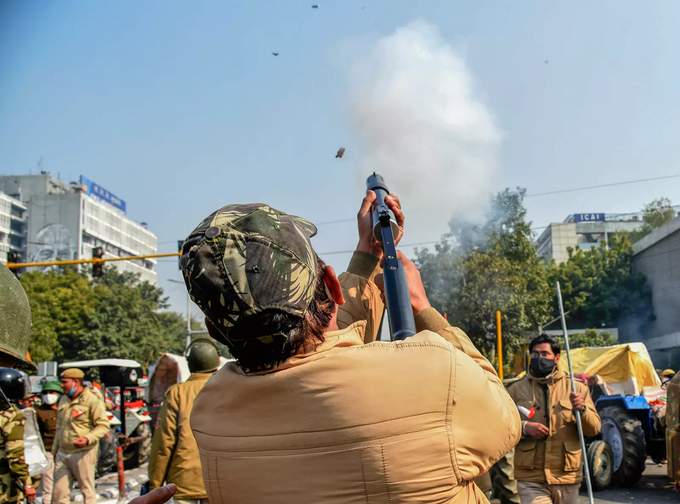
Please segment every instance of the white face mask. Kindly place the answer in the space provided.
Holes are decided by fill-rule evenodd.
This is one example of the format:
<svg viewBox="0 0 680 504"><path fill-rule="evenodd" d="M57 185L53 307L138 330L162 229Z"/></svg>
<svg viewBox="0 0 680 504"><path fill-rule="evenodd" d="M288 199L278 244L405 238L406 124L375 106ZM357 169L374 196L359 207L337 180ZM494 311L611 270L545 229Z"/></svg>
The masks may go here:
<svg viewBox="0 0 680 504"><path fill-rule="evenodd" d="M59 398L59 394L42 394L42 402L48 405L53 405L57 402Z"/></svg>

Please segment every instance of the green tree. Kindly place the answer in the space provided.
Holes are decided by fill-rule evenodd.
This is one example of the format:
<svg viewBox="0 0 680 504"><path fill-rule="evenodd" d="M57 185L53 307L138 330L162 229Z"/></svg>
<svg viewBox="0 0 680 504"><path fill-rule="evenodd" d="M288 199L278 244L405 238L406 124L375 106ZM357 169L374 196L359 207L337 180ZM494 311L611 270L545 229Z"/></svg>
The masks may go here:
<svg viewBox="0 0 680 504"><path fill-rule="evenodd" d="M88 279L70 269L66 269L62 272L52 271L45 273L34 271L23 274L20 279L30 301L32 320L32 330L29 351L33 360L37 362L52 360L64 356L62 342L82 339L86 334L86 323L96 310L98 303L96 296Z"/></svg>
<svg viewBox="0 0 680 504"><path fill-rule="evenodd" d="M631 242L624 236L611 238L607 244L587 250L569 248L569 259L560 265L552 264L548 267L550 282L560 281L565 310L569 312L567 316L570 328L616 327L639 328L652 316L651 292L644 275L632 271L631 264L633 255ZM553 304L553 315L558 317L559 313L556 300Z"/></svg>
<svg viewBox="0 0 680 504"><path fill-rule="evenodd" d="M671 220L677 215L668 198L659 198L646 205L643 210L643 218L644 224L638 229L627 234L629 239L633 244Z"/></svg>
<svg viewBox="0 0 680 504"><path fill-rule="evenodd" d="M586 329L584 333L577 333L569 336L569 344L571 349L586 347L603 347L616 345L617 341L608 333L599 333L594 329ZM558 336L557 340L563 349L564 347L564 338Z"/></svg>
<svg viewBox="0 0 680 504"><path fill-rule="evenodd" d="M455 220L450 221L451 230L435 248L434 252L423 250L417 251L416 263L419 268L431 304L441 312L446 312L450 321L464 330L476 345L488 355L495 345L485 339L486 326L497 309L502 312L504 354L511 355L525 341L525 331L535 328L546 322L550 313L551 290L547 280L544 265L538 257L523 203L525 191L507 189L492 198L486 221L481 226Z"/></svg>
<svg viewBox="0 0 680 504"><path fill-rule="evenodd" d="M167 299L163 295L162 289L148 283L139 281L139 276L128 272L122 273L111 267L105 269L104 276L92 281L84 275L68 269L61 272L34 272L23 275L21 280L31 302L33 325L30 352L35 361L58 359L62 361L102 358L126 358L136 360L146 368L158 358L158 354L164 352L183 353L186 333L186 323L182 316L173 312L161 311L167 308Z"/></svg>

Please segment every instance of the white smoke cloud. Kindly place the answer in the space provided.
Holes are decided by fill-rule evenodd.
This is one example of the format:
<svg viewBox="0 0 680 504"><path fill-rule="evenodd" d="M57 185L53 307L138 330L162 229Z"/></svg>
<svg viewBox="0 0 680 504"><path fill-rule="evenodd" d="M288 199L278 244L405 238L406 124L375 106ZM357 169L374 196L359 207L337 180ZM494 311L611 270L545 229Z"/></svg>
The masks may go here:
<svg viewBox="0 0 680 504"><path fill-rule="evenodd" d="M452 215L466 219L478 219L486 208L489 194L495 187L499 168L498 158L502 135L491 112L475 93L474 79L464 60L441 36L436 26L422 20L417 20L381 39L368 54L356 61L351 71L352 125L364 154L359 171L362 181L374 171L384 176L390 189L399 194L407 207L419 214L435 212L442 217L435 225L439 231ZM424 225L432 220L417 218L419 224Z"/></svg>

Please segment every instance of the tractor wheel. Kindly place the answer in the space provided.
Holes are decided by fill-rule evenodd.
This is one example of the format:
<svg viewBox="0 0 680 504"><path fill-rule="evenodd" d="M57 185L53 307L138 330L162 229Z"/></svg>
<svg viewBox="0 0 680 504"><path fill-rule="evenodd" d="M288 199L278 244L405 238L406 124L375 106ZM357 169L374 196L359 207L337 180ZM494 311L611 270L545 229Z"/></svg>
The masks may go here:
<svg viewBox="0 0 680 504"><path fill-rule="evenodd" d="M116 470L116 465L117 459L116 448L119 446L117 434L111 429L104 437L99 440L98 457L96 467L96 478L100 477Z"/></svg>
<svg viewBox="0 0 680 504"><path fill-rule="evenodd" d="M131 437L143 437L140 441L132 445L128 448L129 452L124 461L124 465L125 469L130 469L138 467L147 462L150 454L152 440L151 431L147 423L140 423L133 433Z"/></svg>
<svg viewBox="0 0 680 504"><path fill-rule="evenodd" d="M613 471L612 482L619 485L628 487L633 486L639 481L645 468L646 456L646 444L645 435L640 421L624 409L618 406L604 407L600 412L602 423L601 431L602 439L610 446L613 457Z"/></svg>
<svg viewBox="0 0 680 504"><path fill-rule="evenodd" d="M600 491L605 489L610 486L613 474L613 454L611 448L605 441L598 440L591 443L587 450L588 463L589 467L592 486L594 491Z"/></svg>

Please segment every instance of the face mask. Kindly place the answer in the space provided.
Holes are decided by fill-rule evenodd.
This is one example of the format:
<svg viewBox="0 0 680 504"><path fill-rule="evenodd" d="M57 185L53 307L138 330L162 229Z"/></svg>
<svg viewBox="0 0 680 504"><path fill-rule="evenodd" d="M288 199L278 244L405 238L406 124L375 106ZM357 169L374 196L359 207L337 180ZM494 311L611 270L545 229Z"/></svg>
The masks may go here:
<svg viewBox="0 0 680 504"><path fill-rule="evenodd" d="M44 394L43 396L42 394L42 399L43 403L49 405L53 405L57 402L59 398L58 394Z"/></svg>
<svg viewBox="0 0 680 504"><path fill-rule="evenodd" d="M549 376L552 372L555 366L555 360L542 357L532 357L530 364L530 371L533 376L539 378L543 378Z"/></svg>
<svg viewBox="0 0 680 504"><path fill-rule="evenodd" d="M69 397L72 397L76 392L76 388L74 385L68 392Z"/></svg>

